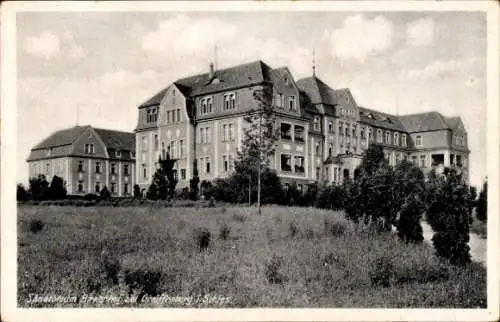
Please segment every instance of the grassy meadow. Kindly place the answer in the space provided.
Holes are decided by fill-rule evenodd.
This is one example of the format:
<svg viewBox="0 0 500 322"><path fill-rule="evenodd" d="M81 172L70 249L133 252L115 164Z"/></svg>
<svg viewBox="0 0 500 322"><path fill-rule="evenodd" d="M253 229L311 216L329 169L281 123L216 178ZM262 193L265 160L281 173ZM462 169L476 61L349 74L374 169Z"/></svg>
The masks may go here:
<svg viewBox="0 0 500 322"><path fill-rule="evenodd" d="M344 308L348 307L437 308L467 308L486 307L486 270L475 263L461 268L450 266L436 257L428 244L404 245L392 234L378 234L360 229L344 218L343 213L309 208L265 207L261 216L257 215L255 208L236 207L203 208L105 207L18 206L18 302L21 307L53 306L76 307L289 307L319 307ZM77 296L77 303L44 303L30 302L30 294L41 296ZM116 299L108 303L81 301L83 295ZM152 301L165 296L195 299L191 302ZM207 297L225 297L225 302L198 300ZM140 303L129 300L145 294Z"/></svg>

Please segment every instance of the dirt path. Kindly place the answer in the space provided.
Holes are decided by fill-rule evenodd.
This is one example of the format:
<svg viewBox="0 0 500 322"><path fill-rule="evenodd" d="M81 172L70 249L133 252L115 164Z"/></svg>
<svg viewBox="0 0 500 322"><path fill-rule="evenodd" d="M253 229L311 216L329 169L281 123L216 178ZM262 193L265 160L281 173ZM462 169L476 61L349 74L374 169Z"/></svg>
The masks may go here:
<svg viewBox="0 0 500 322"><path fill-rule="evenodd" d="M469 244L472 260L480 263L486 266L486 254L487 256L486 249L487 239L483 239L474 233L470 233L470 239ZM425 222L422 222L423 232L424 238L427 242L431 243L431 241L433 234L432 228Z"/></svg>

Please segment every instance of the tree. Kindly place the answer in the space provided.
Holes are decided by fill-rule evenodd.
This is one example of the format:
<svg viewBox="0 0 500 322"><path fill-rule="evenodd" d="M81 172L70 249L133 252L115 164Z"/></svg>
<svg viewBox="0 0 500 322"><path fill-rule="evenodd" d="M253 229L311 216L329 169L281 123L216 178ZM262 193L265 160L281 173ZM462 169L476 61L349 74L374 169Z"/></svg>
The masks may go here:
<svg viewBox="0 0 500 322"><path fill-rule="evenodd" d="M158 189L156 185L153 181L149 186L146 192L146 198L150 200L158 200Z"/></svg>
<svg viewBox="0 0 500 322"><path fill-rule="evenodd" d="M16 197L17 201L25 201L29 200L29 195L25 188L23 184L19 183L18 185L17 183L17 188Z"/></svg>
<svg viewBox="0 0 500 322"><path fill-rule="evenodd" d="M387 164L387 160L385 158L382 145L371 143L365 153L363 157L362 162L358 169L359 173L361 170L365 171L369 176L375 173L382 163Z"/></svg>
<svg viewBox="0 0 500 322"><path fill-rule="evenodd" d="M49 184L46 178L43 174L41 174L37 176L39 177L34 177L29 179L29 192L34 200L45 200L48 198L49 194Z"/></svg>
<svg viewBox="0 0 500 322"><path fill-rule="evenodd" d="M159 158L160 170L161 168L167 183L166 186L166 194L165 198L163 198L164 194L163 193L163 187L159 185L159 197L163 199L169 198L170 199L174 198L175 192L175 188L178 182L176 174L176 169L175 171L174 166L177 160L170 157L170 147L169 147L166 154L164 159Z"/></svg>
<svg viewBox="0 0 500 322"><path fill-rule="evenodd" d="M454 169L445 168L442 175L437 175L433 170L429 174L427 184L427 203L428 207L426 212L428 221L434 231L434 235L432 241L438 255L449 260L453 264L461 265L470 262L469 243L470 219L471 215L470 202L470 190L463 180L461 175Z"/></svg>
<svg viewBox="0 0 500 322"><path fill-rule="evenodd" d="M193 162L193 176L191 180L190 181L190 195L192 200L196 200L198 196L198 189L199 191L198 185L200 181L198 173L197 162L196 158Z"/></svg>
<svg viewBox="0 0 500 322"><path fill-rule="evenodd" d="M244 132L245 137L242 142L242 149L238 152L238 156L235 168L242 170L245 168L250 170L249 174L251 174L251 169L257 169L257 205L259 214L261 214L261 177L263 168L268 167L270 157L274 155L278 138L276 129L274 112L272 106L273 89L271 84L264 84L261 88L257 89L253 92L253 97L257 103L257 108L249 112L244 119L249 125Z"/></svg>
<svg viewBox="0 0 500 322"><path fill-rule="evenodd" d="M105 186L99 191L101 199L106 200L110 199L111 195L107 187Z"/></svg>
<svg viewBox="0 0 500 322"><path fill-rule="evenodd" d="M142 197L141 191L139 185L137 184L135 184L133 188L133 193L134 199L141 199Z"/></svg>
<svg viewBox="0 0 500 322"><path fill-rule="evenodd" d="M484 182L484 183L477 202L476 213L476 217L481 221L486 222L487 220L487 181Z"/></svg>
<svg viewBox="0 0 500 322"><path fill-rule="evenodd" d="M392 186L392 194L394 198L393 208L393 213L399 213L399 219L396 225L399 237L406 242L412 242L419 243L423 241L423 230L420 222L425 209L425 177L421 169L406 160L404 160L395 166L394 175L394 182Z"/></svg>
<svg viewBox="0 0 500 322"><path fill-rule="evenodd" d="M66 188L65 187L65 183L63 179L57 176L54 176L51 182L48 193L50 199L57 200L66 198L67 194Z"/></svg>

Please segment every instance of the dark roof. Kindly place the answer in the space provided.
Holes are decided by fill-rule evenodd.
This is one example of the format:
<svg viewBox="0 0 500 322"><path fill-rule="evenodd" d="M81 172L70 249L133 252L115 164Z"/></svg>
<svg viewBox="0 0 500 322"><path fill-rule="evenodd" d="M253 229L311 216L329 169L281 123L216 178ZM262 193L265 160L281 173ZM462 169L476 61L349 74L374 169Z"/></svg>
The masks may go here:
<svg viewBox="0 0 500 322"><path fill-rule="evenodd" d="M104 143L108 149L119 150L126 150L134 152L135 150L135 134L128 132L118 131L103 129L94 128L95 132L97 133Z"/></svg>
<svg viewBox="0 0 500 322"><path fill-rule="evenodd" d="M324 162L324 164L341 164L343 163L341 158L338 156L334 156L330 155Z"/></svg>
<svg viewBox="0 0 500 322"><path fill-rule="evenodd" d="M67 129L60 130L52 133L50 136L43 140L32 148L32 150L41 149L45 149L47 148L72 144L87 128L89 126L75 126L75 127Z"/></svg>
<svg viewBox="0 0 500 322"><path fill-rule="evenodd" d="M376 127L405 132L407 131L403 124L400 120L398 116L393 115L377 111L363 107L359 107L360 121L363 123Z"/></svg>
<svg viewBox="0 0 500 322"><path fill-rule="evenodd" d="M174 83L185 96L195 96L207 94L214 92L222 91L257 84L269 79L271 68L263 62L260 60L214 71L212 79L209 78L209 72L178 79ZM158 105L163 98L168 88L167 86L145 102L138 107L140 108Z"/></svg>
<svg viewBox="0 0 500 322"><path fill-rule="evenodd" d="M429 112L425 113L416 114L408 115L404 115L399 117L402 123L408 132L421 132L438 130L445 129L450 129L450 126L446 122L444 117L440 113L436 112Z"/></svg>
<svg viewBox="0 0 500 322"><path fill-rule="evenodd" d="M175 83L190 89L189 94L191 96L195 96L236 88L248 86L253 84L257 84L269 79L269 75L271 68L260 60L256 61L231 67L215 71L212 79L209 78L209 73L200 74L180 79L175 82Z"/></svg>
<svg viewBox="0 0 500 322"><path fill-rule="evenodd" d="M313 77L304 78L297 81L296 83L300 90L307 94L312 104L319 104L336 105L337 103L336 91L331 88L321 80L315 76L311 76Z"/></svg>

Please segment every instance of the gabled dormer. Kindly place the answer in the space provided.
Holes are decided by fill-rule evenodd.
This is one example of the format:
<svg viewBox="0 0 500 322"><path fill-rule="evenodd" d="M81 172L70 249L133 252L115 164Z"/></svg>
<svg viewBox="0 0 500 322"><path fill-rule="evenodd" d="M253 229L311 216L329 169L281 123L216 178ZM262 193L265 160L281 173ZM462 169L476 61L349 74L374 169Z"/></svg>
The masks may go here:
<svg viewBox="0 0 500 322"><path fill-rule="evenodd" d="M283 67L270 70L269 77L273 87L273 100L272 104L275 111L279 113L298 116L302 116L304 113L301 109L301 101L300 92L291 73L287 67Z"/></svg>

